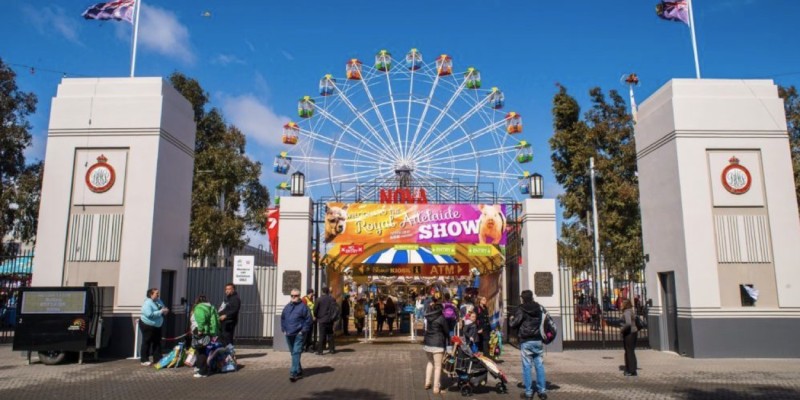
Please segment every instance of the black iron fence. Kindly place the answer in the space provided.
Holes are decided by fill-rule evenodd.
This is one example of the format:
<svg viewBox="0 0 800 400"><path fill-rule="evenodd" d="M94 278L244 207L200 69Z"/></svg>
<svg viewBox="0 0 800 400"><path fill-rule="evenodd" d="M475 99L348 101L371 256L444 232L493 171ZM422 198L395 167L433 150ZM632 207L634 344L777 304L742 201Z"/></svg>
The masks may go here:
<svg viewBox="0 0 800 400"><path fill-rule="evenodd" d="M13 336L16 319L16 306L18 298L18 293L20 288L30 286L33 261L34 254L32 249L26 250L22 250L14 246L7 246L4 255L0 255L0 343L9 343L13 341Z"/></svg>

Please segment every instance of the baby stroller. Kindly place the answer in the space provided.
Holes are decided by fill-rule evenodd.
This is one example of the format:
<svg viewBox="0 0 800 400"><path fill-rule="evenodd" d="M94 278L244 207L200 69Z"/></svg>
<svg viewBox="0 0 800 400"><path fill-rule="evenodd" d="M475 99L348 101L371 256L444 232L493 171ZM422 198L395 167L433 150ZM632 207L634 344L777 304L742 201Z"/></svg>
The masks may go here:
<svg viewBox="0 0 800 400"><path fill-rule="evenodd" d="M444 369L452 376L456 376L460 393L465 397L471 396L474 388L487 385L487 377L489 374L498 381L495 386L495 390L499 393L507 393L507 385L508 381L505 375L491 359L478 353L473 353L468 345L464 343L460 337L452 337L453 347L452 352L448 354L444 361L445 364Z"/></svg>

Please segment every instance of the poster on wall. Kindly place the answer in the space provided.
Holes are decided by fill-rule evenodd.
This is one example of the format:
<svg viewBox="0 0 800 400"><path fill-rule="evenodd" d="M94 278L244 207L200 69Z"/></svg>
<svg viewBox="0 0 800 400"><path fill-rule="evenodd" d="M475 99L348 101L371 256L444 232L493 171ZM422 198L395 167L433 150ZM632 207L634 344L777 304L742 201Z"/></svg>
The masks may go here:
<svg viewBox="0 0 800 400"><path fill-rule="evenodd" d="M493 204L389 204L339 203L333 202L327 204L325 219L325 242L330 243L458 243L506 245L506 231L505 206Z"/></svg>

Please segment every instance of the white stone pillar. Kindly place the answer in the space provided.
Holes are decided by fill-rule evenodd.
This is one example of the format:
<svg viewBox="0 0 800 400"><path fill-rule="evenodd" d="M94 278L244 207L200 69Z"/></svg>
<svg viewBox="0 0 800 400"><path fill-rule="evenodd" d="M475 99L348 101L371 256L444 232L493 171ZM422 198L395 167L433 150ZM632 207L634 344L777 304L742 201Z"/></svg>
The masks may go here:
<svg viewBox="0 0 800 400"><path fill-rule="evenodd" d="M64 78L52 102L32 282L34 286L82 286L88 282L115 287L114 313L127 319L127 327L114 323L114 342L123 342L133 337L132 320L137 317L148 287L162 287L162 272L172 273L172 303L167 306L176 311L180 310L180 299L185 296L186 270L183 255L188 249L195 132L192 106L172 86L161 78Z"/></svg>
<svg viewBox="0 0 800 400"><path fill-rule="evenodd" d="M561 294L560 275L558 267L556 213L555 199L524 199L522 212L523 226L522 237L523 241L522 260L519 273L519 291L528 289L533 291L535 300L546 308L559 327L559 334L556 340L547 346L549 351L561 351L563 347L561 321ZM515 301L519 299L509 299Z"/></svg>
<svg viewBox="0 0 800 400"><path fill-rule="evenodd" d="M301 291L301 296L305 295L308 288L312 287L311 273L312 209L312 203L309 197L287 197L280 198L280 214L278 240L278 278L275 302L276 309L273 347L275 351L289 351L286 341L281 331L280 318L284 307L290 300L290 290L295 287Z"/></svg>
<svg viewBox="0 0 800 400"><path fill-rule="evenodd" d="M650 257L646 267L647 291L654 304L650 311L649 336L651 347L696 357L800 357L800 346L791 346L800 327L800 227L783 102L778 96L776 84L769 80L676 79L669 82L640 105L635 133L641 202L644 251ZM743 306L739 285L752 284L760 293L754 306ZM675 284L675 297L663 287L673 279Z"/></svg>

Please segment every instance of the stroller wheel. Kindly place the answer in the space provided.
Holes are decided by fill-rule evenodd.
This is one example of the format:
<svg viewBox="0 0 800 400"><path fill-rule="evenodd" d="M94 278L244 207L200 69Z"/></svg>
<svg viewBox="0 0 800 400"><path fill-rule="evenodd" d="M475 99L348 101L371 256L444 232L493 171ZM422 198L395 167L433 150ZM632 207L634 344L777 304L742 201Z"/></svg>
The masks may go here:
<svg viewBox="0 0 800 400"><path fill-rule="evenodd" d="M460 392L463 397L468 397L472 395L472 390L470 386L468 385L464 385L463 387L462 385Z"/></svg>
<svg viewBox="0 0 800 400"><path fill-rule="evenodd" d="M498 382L495 387L497 392L501 394L509 393L508 392L507 387L504 382Z"/></svg>

